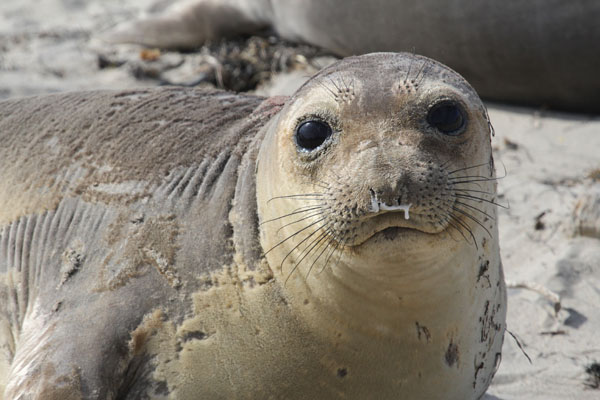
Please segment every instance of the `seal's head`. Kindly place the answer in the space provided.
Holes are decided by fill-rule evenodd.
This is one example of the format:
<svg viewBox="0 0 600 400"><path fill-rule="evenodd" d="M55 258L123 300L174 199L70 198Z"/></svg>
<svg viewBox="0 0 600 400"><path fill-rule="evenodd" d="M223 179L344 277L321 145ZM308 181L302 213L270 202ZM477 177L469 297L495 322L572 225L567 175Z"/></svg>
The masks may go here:
<svg viewBox="0 0 600 400"><path fill-rule="evenodd" d="M475 92L463 78L448 68L430 59L410 54L377 53L344 60L322 71L298 90L282 113L276 128L271 130L262 152L260 168L265 169L258 196L264 230L277 232L264 240L265 250L272 249L294 268L309 267L314 261L331 264L345 252L364 255L374 262L382 258L396 259L421 249L433 256L458 245L478 248L485 239L477 231L490 229L488 205L495 193L490 141L490 127L485 108Z"/></svg>
<svg viewBox="0 0 600 400"><path fill-rule="evenodd" d="M491 128L484 105L469 84L455 72L433 60L410 54L377 53L345 59L318 73L290 98L278 117L268 124L258 159L257 194L262 245L268 261L291 306L295 307L313 332L328 343L335 359L344 359L367 375L371 366L390 372L389 380L400 379L405 394L431 392L434 397L448 389L461 394L447 398L469 398L484 391L492 377L502 342L505 296L497 237L495 200L496 186L490 141ZM424 388L423 381L433 383L438 389Z"/></svg>

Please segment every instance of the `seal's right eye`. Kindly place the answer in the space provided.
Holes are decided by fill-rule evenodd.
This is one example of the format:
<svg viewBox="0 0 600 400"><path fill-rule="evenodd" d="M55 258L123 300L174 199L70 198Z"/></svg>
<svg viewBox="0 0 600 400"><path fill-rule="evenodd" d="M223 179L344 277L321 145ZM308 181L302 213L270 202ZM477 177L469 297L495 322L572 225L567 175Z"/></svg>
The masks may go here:
<svg viewBox="0 0 600 400"><path fill-rule="evenodd" d="M323 144L328 137L332 135L332 128L326 122L317 120L312 120L301 123L296 130L296 141L299 147L306 150L311 151Z"/></svg>

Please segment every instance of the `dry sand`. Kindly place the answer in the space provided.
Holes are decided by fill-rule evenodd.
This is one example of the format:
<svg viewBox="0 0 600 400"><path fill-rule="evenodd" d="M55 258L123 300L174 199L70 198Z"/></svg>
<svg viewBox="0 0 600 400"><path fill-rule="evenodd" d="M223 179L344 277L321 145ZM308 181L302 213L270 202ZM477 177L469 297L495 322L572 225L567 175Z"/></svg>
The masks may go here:
<svg viewBox="0 0 600 400"><path fill-rule="evenodd" d="M485 399L599 399L600 363L600 117L561 113L488 103L490 116L496 132L493 142L498 176L506 175L499 183L499 202L510 207L500 210L499 222L502 254L507 280L540 285L561 295L561 310L556 314L553 302L536 292L522 289L509 289L508 328L519 340L531 364L510 335L505 338L502 364ZM96 40L97 34L115 24L139 16L152 5L153 0L48 0L41 2L30 0L2 0L0 7L0 99L34 94L87 89L150 86L166 82L193 84L200 80L219 81L219 58L209 52L184 54L143 52L135 46L108 46ZM317 53L305 48L288 50L286 46L275 44L277 64L267 67L276 72L295 66L301 69L281 74L258 90L261 94L288 94L328 59L319 58L312 67L309 59ZM250 50L251 57L258 57L272 45L259 39L237 55L243 59ZM259 78L270 76L270 71L263 71Z"/></svg>

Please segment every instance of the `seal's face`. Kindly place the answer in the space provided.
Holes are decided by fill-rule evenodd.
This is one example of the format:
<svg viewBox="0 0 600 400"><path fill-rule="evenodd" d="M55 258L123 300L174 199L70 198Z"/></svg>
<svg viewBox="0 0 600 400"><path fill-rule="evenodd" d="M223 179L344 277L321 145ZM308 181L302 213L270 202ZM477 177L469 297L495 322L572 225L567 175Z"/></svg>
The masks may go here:
<svg viewBox="0 0 600 400"><path fill-rule="evenodd" d="M276 163L271 165L268 202L264 225L276 226L280 240L270 246L284 245L288 257L297 264L331 256L336 250L396 257L408 249L423 248L427 251L445 251L460 244L476 247L482 244L473 231L490 229L488 204L492 202L495 191L487 114L483 105L471 87L457 74L434 61L413 55L381 53L347 59L323 71L312 79L296 93L280 118L270 155Z"/></svg>

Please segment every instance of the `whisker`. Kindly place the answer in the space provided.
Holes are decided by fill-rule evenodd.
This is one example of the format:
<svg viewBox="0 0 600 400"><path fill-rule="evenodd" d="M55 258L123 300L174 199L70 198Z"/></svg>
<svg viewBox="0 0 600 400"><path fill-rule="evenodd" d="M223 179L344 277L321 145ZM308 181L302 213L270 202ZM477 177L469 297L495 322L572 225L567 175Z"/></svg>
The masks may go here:
<svg viewBox="0 0 600 400"><path fill-rule="evenodd" d="M300 246L307 240L322 229L326 224L325 224L318 227L311 233L290 250L282 260L280 264L280 268L283 272L283 263L284 265L286 259ZM299 263L296 263L296 264L290 273L290 275L294 272L297 267L298 267Z"/></svg>
<svg viewBox="0 0 600 400"><path fill-rule="evenodd" d="M503 168L504 170L502 176L488 177L478 175L470 176L466 176L454 177L451 179L457 179L468 178L472 177L477 178L497 179L502 179L506 177L507 176L507 172L505 167L503 163ZM486 164L481 164L484 165Z"/></svg>
<svg viewBox="0 0 600 400"><path fill-rule="evenodd" d="M456 204L470 208L481 213L486 216L495 221L495 217L494 217L482 210L474 206L458 201L455 200L455 204Z"/></svg>
<svg viewBox="0 0 600 400"><path fill-rule="evenodd" d="M345 241L344 241L341 246L338 250L338 258L334 265L333 265L332 269L336 269L335 268L338 264L341 259L342 253L342 249L343 251Z"/></svg>
<svg viewBox="0 0 600 400"><path fill-rule="evenodd" d="M447 218L445 221L448 225L449 227L453 228L453 229L458 231L458 230L455 225L451 223ZM452 232L449 228L447 231L450 237L456 242L460 241L454 237L451 232Z"/></svg>
<svg viewBox="0 0 600 400"><path fill-rule="evenodd" d="M417 83L416 82L420 75L422 73L425 66L425 62L424 60L416 75L411 79L413 83Z"/></svg>
<svg viewBox="0 0 600 400"><path fill-rule="evenodd" d="M489 165L489 163L487 162L485 163L484 163L468 167L462 168L449 172L448 175L451 175L457 172L458 172L462 171L479 167L487 165Z"/></svg>
<svg viewBox="0 0 600 400"><path fill-rule="evenodd" d="M291 276L299 266L306 257L311 253L315 246L317 246L321 241L327 234L327 231L320 233L320 235L316 237L318 238L313 239L300 254L301 258L296 263L294 267L286 279L283 285L287 284L287 282Z"/></svg>
<svg viewBox="0 0 600 400"><path fill-rule="evenodd" d="M323 205L312 205L310 206L302 207L295 210L287 214L267 220L260 223L259 226L261 226L266 223L272 222L278 220L294 215L302 213L309 212L320 209L323 209Z"/></svg>
<svg viewBox="0 0 600 400"><path fill-rule="evenodd" d="M455 185L456 184L472 183L479 182L486 182L495 181L503 178L486 178L482 177L482 179L471 179L463 181L455 181L454 182L452 178L447 179L449 180L451 184ZM458 179L459 178L455 178L453 179Z"/></svg>
<svg viewBox="0 0 600 400"><path fill-rule="evenodd" d="M466 194L455 194L454 196L458 198L469 199L486 202L500 207L506 209L510 209L510 205L506 206L500 204L495 202L496 201L486 199L481 197L474 196Z"/></svg>
<svg viewBox="0 0 600 400"><path fill-rule="evenodd" d="M469 241L462 231L462 230L457 227L450 219L451 218L446 218L446 223L452 227L459 232L464 239L467 243L471 243Z"/></svg>
<svg viewBox="0 0 600 400"><path fill-rule="evenodd" d="M333 254L337 249L340 245L340 241L336 241L336 243L332 250L327 257L323 266L321 269L318 274L321 274L324 270L326 267L330 259Z"/></svg>
<svg viewBox="0 0 600 400"><path fill-rule="evenodd" d="M446 166L453 160L449 159L446 162L442 163L439 167L439 169L445 170Z"/></svg>
<svg viewBox="0 0 600 400"><path fill-rule="evenodd" d="M504 164L501 159L500 162L503 167L503 174L501 178L503 178L507 176L507 172L505 164ZM491 160L493 161L493 157Z"/></svg>
<svg viewBox="0 0 600 400"><path fill-rule="evenodd" d="M313 182L310 183L325 190L328 190L330 187L329 183L323 180L319 179L318 179Z"/></svg>
<svg viewBox="0 0 600 400"><path fill-rule="evenodd" d="M471 179L479 179L492 180L496 180L500 178L492 177L487 177L480 175L465 175L467 176L448 177L448 180L451 181L459 180L464 179L470 180Z"/></svg>
<svg viewBox="0 0 600 400"><path fill-rule="evenodd" d="M462 189L453 187L452 189L456 192L456 191L465 192L469 192L485 194L493 196L496 194L492 192L478 190L472 189Z"/></svg>
<svg viewBox="0 0 600 400"><path fill-rule="evenodd" d="M307 226L289 236L278 243L272 247L267 251L264 253L265 255L277 247L293 237L316 224L321 222L327 218L325 217L313 222Z"/></svg>
<svg viewBox="0 0 600 400"><path fill-rule="evenodd" d="M506 167L503 163L503 172L502 176L490 177L482 176L478 175L468 176L450 177L447 179L459 179L476 178L480 178L492 180L496 180L505 178L507 175ZM453 174L453 173L478 167L488 165L488 163L485 163L477 165L474 166L461 169L454 171L448 174L449 175Z"/></svg>
<svg viewBox="0 0 600 400"><path fill-rule="evenodd" d="M301 197L320 196L324 196L324 194L322 193L300 193L302 194L285 195L272 197L269 201L271 200L278 199L286 198Z"/></svg>
<svg viewBox="0 0 600 400"><path fill-rule="evenodd" d="M331 187L328 182L321 179L315 179L308 182L308 183L322 189L326 191ZM321 193L324 195L327 193Z"/></svg>
<svg viewBox="0 0 600 400"><path fill-rule="evenodd" d="M268 205L272 200L280 199L297 198L312 197L319 198L324 196L324 194L320 193L309 193L305 194L298 194L281 196L277 196L270 198L267 202Z"/></svg>
<svg viewBox="0 0 600 400"><path fill-rule="evenodd" d="M416 80L418 76L422 73L421 77L417 83L415 84L420 85L421 85L426 76L426 74L424 73L427 69L425 68L427 67L429 63L428 60L424 60L421 70L415 79Z"/></svg>
<svg viewBox="0 0 600 400"><path fill-rule="evenodd" d="M478 245L474 235L470 227L466 222L462 221L455 216L454 215L450 215L451 218L457 223L467 230L473 240L473 244L475 245L476 249L478 249Z"/></svg>
<svg viewBox="0 0 600 400"><path fill-rule="evenodd" d="M328 77L329 80L336 89L339 92L337 93L341 93L342 92L340 88L336 83L331 77Z"/></svg>
<svg viewBox="0 0 600 400"><path fill-rule="evenodd" d="M453 206L452 208L456 211L457 211L464 215L468 218L472 220L480 226L486 231L490 238L492 237L492 236L488 229L477 219L465 211Z"/></svg>
<svg viewBox="0 0 600 400"><path fill-rule="evenodd" d="M346 83L343 77L343 75L340 75L340 79L343 86L346 91L350 91L350 89L348 85Z"/></svg>
<svg viewBox="0 0 600 400"><path fill-rule="evenodd" d="M328 200L327 198L325 199L321 197L308 197L302 198L294 196L290 196L289 198L293 200L312 201L319 201Z"/></svg>
<svg viewBox="0 0 600 400"><path fill-rule="evenodd" d="M457 226L448 218L446 218L446 222L447 224L461 235L465 241L465 242L469 243L469 241L467 238ZM449 236L456 242L458 242L458 240L453 238L455 237L451 235Z"/></svg>
<svg viewBox="0 0 600 400"><path fill-rule="evenodd" d="M407 82L410 75L411 70L413 62L414 62L414 59L411 59L411 63L410 61L406 76L404 80L404 84L405 83Z"/></svg>
<svg viewBox="0 0 600 400"><path fill-rule="evenodd" d="M337 99L337 96L335 92L329 88L329 87L319 80L314 81L321 86L329 92L332 96L334 100Z"/></svg>
<svg viewBox="0 0 600 400"><path fill-rule="evenodd" d="M335 252L336 251L338 251L338 259L335 264L333 268L335 268L339 262L341 258L343 250L347 241L347 239L346 239L342 242L337 242L335 247L330 255L326 261L326 262L323 267L319 272L319 274L322 273L327 266L328 265L329 259Z"/></svg>
<svg viewBox="0 0 600 400"><path fill-rule="evenodd" d="M276 234L279 234L280 230L286 227L313 217L324 214L324 211L322 210L320 211L304 217L295 221L288 223L280 227L276 232Z"/></svg>
<svg viewBox="0 0 600 400"><path fill-rule="evenodd" d="M327 236L323 238L327 241L325 246L313 261L307 273L306 278L307 280L315 264L322 255L329 247L330 244L335 240L333 236L329 230L327 228L326 232L329 237L329 240L327 240ZM321 241L321 245L320 246L325 242Z"/></svg>

